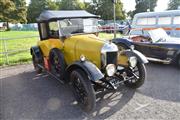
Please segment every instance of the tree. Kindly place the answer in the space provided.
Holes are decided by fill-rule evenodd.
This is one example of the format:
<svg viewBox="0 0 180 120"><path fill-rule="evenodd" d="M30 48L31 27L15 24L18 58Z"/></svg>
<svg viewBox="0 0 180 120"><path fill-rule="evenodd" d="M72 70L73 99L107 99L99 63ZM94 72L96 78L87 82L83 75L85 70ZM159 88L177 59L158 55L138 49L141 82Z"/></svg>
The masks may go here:
<svg viewBox="0 0 180 120"><path fill-rule="evenodd" d="M96 1L92 1L94 2L89 2L85 3L85 10L93 14L97 14L98 4Z"/></svg>
<svg viewBox="0 0 180 120"><path fill-rule="evenodd" d="M133 11L129 11L128 13L127 11L127 17L132 19L133 17Z"/></svg>
<svg viewBox="0 0 180 120"><path fill-rule="evenodd" d="M154 7L155 8L157 4L157 0L136 0L136 4L135 9L133 12L133 16L137 13L143 12L147 12L148 10L153 11L154 11Z"/></svg>
<svg viewBox="0 0 180 120"><path fill-rule="evenodd" d="M84 9L84 4L78 0L61 0L60 3L60 9L63 10L77 10Z"/></svg>
<svg viewBox="0 0 180 120"><path fill-rule="evenodd" d="M10 0L1 0L0 3L0 7L1 5L0 10L0 21L8 22L12 22L15 21L14 18L13 20L10 14L11 13L16 9L15 6L14 2Z"/></svg>
<svg viewBox="0 0 180 120"><path fill-rule="evenodd" d="M170 0L168 6L168 10L173 10L178 9L179 6L180 8L180 0Z"/></svg>
<svg viewBox="0 0 180 120"><path fill-rule="evenodd" d="M0 3L1 8L0 9L1 13L0 11L0 21L8 22L7 23L7 28L9 31L9 24L8 24L9 22L14 23L25 23L27 21L26 18L26 13L27 9L26 8L26 4L25 0L1 0Z"/></svg>
<svg viewBox="0 0 180 120"><path fill-rule="evenodd" d="M112 0L93 0L91 4L90 3L86 9L88 11L95 14L100 15L102 19L106 20L110 20L113 19L113 4ZM116 19L124 19L125 17L125 11L123 11L123 5L120 0L117 0L116 7Z"/></svg>
<svg viewBox="0 0 180 120"><path fill-rule="evenodd" d="M13 0L15 4L16 8L17 9L13 12L12 17L18 22L22 23L26 23L27 21L26 16L27 18L27 9L25 0Z"/></svg>
<svg viewBox="0 0 180 120"><path fill-rule="evenodd" d="M58 5L56 4L57 3L50 0L31 0L31 2L28 7L27 16L28 23L32 23L36 22L36 18L38 18L38 17L43 10L55 10L59 9Z"/></svg>

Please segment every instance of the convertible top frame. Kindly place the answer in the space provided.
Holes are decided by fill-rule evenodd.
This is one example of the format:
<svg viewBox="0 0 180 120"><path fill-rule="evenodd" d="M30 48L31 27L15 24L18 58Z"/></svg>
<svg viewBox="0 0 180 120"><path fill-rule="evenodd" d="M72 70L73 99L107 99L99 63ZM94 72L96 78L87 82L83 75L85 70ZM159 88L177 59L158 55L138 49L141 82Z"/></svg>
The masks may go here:
<svg viewBox="0 0 180 120"><path fill-rule="evenodd" d="M80 18L100 18L100 16L92 14L84 10L72 10L74 11L70 10L72 11L64 10L59 11L51 10L46 10L44 11L43 11L37 19L38 22L53 21L61 20L65 19Z"/></svg>

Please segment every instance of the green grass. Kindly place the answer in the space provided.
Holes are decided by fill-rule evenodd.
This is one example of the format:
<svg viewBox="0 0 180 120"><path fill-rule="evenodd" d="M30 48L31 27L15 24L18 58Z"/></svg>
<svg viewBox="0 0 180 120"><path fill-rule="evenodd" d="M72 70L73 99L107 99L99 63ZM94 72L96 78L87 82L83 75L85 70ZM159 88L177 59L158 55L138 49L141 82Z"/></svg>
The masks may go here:
<svg viewBox="0 0 180 120"><path fill-rule="evenodd" d="M40 34L36 31L3 31L5 32L0 32L1 36L1 40L3 38L17 38L22 37L33 36L38 35Z"/></svg>
<svg viewBox="0 0 180 120"><path fill-rule="evenodd" d="M6 31L4 32L0 32L0 53L5 52L4 47L4 42L6 43L7 49L8 52L18 50L20 50L21 51L11 53L9 53L8 57L9 61L9 65L19 64L27 62L31 62L31 57L30 52L29 50L31 46L36 45L37 41L40 38L35 37L31 38L23 38L20 37L37 36L38 36L38 32L36 31ZM108 33L99 33L99 37L102 38L107 39L111 39L113 38L113 34ZM6 65L6 59L5 55L1 54L0 55L0 66ZM22 38L22 39L5 40L4 41L1 39L8 39L6 38ZM118 34L117 33L117 37L119 37L122 35ZM25 50L23 49L27 49L26 51L22 51L21 50Z"/></svg>
<svg viewBox="0 0 180 120"><path fill-rule="evenodd" d="M31 38L23 38L20 37L37 36L38 36L38 32L34 31L7 31L3 32L0 32L0 39L5 39L10 38L8 39L14 38L22 38L22 39L5 40L0 40L0 53L3 52L5 52L4 43L5 43L7 47L6 47L8 52L12 51L19 50L18 52L13 52L8 55L9 63L11 65L19 63L29 62L31 60L31 56L29 50L29 49L31 46L36 45L36 43L39 38L35 37ZM7 64L5 55L1 54L0 55L0 66ZM26 49L28 50L24 51L22 51Z"/></svg>

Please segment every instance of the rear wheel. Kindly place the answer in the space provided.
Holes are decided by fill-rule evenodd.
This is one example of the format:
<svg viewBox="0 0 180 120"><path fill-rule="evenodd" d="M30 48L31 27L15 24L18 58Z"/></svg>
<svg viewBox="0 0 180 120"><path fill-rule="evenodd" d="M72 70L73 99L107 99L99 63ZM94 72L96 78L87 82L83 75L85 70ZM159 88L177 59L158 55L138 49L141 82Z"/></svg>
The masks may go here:
<svg viewBox="0 0 180 120"><path fill-rule="evenodd" d="M128 87L133 88L135 88L133 89L138 88L143 85L144 82L146 77L146 69L144 64L140 63L138 63L136 67L132 68L129 68L127 71L127 79L131 77L133 77L133 78L129 80L124 82L124 84Z"/></svg>
<svg viewBox="0 0 180 120"><path fill-rule="evenodd" d="M70 75L70 79L72 83L73 89L74 89L73 92L78 103L82 109L86 112L91 112L93 110L96 105L96 103L95 92L90 80L89 79L85 73L81 70L79 69L75 69L77 70L73 70Z"/></svg>
<svg viewBox="0 0 180 120"><path fill-rule="evenodd" d="M42 72L43 69L37 65L40 64L40 60L39 62L38 58L36 58L36 57L33 53L32 58L32 60L35 71L39 74L42 73ZM42 61L41 60L41 62L42 62Z"/></svg>
<svg viewBox="0 0 180 120"><path fill-rule="evenodd" d="M58 49L52 49L50 53L50 69L51 73L61 80L65 79L64 78L65 70L65 63L63 53Z"/></svg>

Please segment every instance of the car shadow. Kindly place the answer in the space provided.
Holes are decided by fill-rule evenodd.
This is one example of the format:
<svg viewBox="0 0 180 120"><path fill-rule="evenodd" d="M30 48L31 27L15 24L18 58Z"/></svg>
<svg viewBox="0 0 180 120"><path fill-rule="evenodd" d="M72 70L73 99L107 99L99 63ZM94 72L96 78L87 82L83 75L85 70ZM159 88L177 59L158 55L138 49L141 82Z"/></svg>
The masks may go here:
<svg viewBox="0 0 180 120"><path fill-rule="evenodd" d="M44 73L38 75L33 71L23 72L23 73L1 79L2 83L2 91L1 91L3 98L1 102L2 103L1 107L3 108L2 118L5 119L43 119L47 120L52 119L56 120L57 119L79 119L90 118L94 119L96 118L100 119L104 119L112 115L121 109L129 102L134 95L135 91L124 87L124 86L120 87L117 91L108 91L97 93L97 104L96 108L94 112L89 114L83 112L77 104L72 93L72 90L68 84L63 85L58 82L60 81L55 80L50 76Z"/></svg>
<svg viewBox="0 0 180 120"><path fill-rule="evenodd" d="M138 93L151 97L155 99L165 100L167 101L180 102L180 68L179 70L176 66L163 64L157 63L150 63L146 65L147 71L147 79L145 83L142 87L137 90Z"/></svg>
<svg viewBox="0 0 180 120"><path fill-rule="evenodd" d="M112 90L101 92L96 95L97 100L97 104L96 108L92 114L88 115L89 118L94 119L105 119L111 116L116 113L116 112L121 110L122 108L128 104L128 103L133 97L135 93L135 90L133 89L129 89L127 88L123 85L122 85L116 90Z"/></svg>

